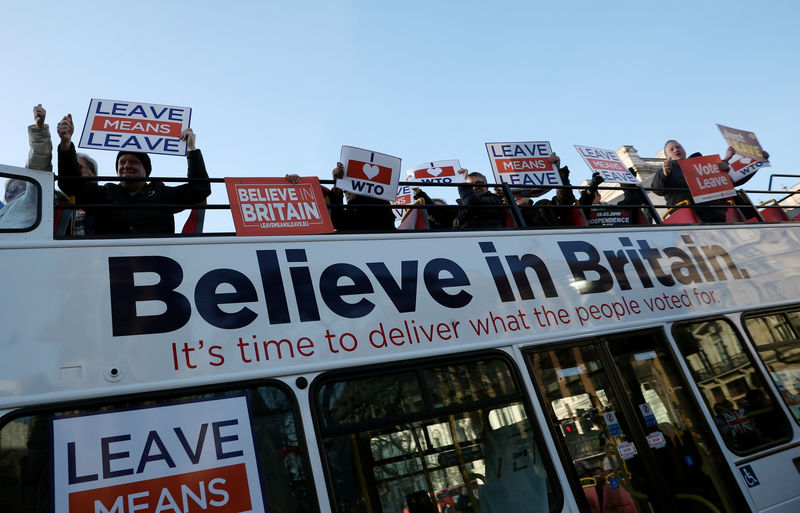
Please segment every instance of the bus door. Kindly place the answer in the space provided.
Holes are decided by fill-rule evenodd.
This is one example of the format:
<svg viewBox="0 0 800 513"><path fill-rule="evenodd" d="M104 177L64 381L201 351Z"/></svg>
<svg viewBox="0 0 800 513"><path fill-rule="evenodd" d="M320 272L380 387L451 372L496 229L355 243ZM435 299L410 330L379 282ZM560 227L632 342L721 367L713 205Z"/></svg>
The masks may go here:
<svg viewBox="0 0 800 513"><path fill-rule="evenodd" d="M584 509L593 513L693 512L714 513L742 511L744 499L733 477L679 372L662 331L653 330L612 336L527 352L527 361L539 390L567 467L572 465L577 482L573 484L580 503L585 498Z"/></svg>

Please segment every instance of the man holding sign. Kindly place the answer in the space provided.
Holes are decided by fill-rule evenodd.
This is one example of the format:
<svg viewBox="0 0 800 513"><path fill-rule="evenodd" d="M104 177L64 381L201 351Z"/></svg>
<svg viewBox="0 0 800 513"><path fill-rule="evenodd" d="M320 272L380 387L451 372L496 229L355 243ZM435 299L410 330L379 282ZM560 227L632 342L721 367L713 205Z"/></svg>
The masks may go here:
<svg viewBox="0 0 800 513"><path fill-rule="evenodd" d="M655 174L651 186L656 189L680 189L678 190L657 190L653 191L656 195L664 196L670 208L683 201L691 201L692 196L680 162L687 158L686 152L682 145L676 140L668 140L664 147L665 159L662 167L662 171ZM716 195L717 198L735 195L732 181L728 176L729 166L728 162L732 157L734 152L732 148L728 148L725 158L721 160L717 157L718 162L710 164L709 171L714 174L713 179L717 185L732 191ZM696 212L701 221L709 223L721 223L726 221L726 210L722 208L698 208ZM718 201L714 201L710 198L701 196L695 201L704 202L710 205L722 204ZM690 159L702 156L699 152L691 155ZM701 182L702 187L710 182ZM706 162L700 168L705 169Z"/></svg>
<svg viewBox="0 0 800 513"><path fill-rule="evenodd" d="M339 162L333 172L334 186L330 192L331 219L335 230L348 230L391 231L395 230L394 221L394 215L391 208L391 203L386 200L356 194L350 191L344 191L337 186L339 181L345 179L345 169L343 163ZM347 206L343 205L343 198L347 199Z"/></svg>
<svg viewBox="0 0 800 513"><path fill-rule="evenodd" d="M171 234L175 232L174 213L206 199L211 193L210 184L205 182L191 182L175 187L169 187L160 182L146 182L153 168L148 153L121 150L116 157L117 174L123 178L139 179L101 186L97 182L63 179L81 176L75 148L71 140L74 132L72 117L68 114L58 124L57 130L60 140L58 148L59 186L65 193L76 196L78 203L91 203L117 206L117 208L88 209L96 218L95 234ZM195 135L190 128L185 128L178 138L187 144L188 178L208 178L201 152L195 148ZM180 204L186 206L181 208L162 208L157 204ZM153 208L124 208L128 206L153 204Z"/></svg>

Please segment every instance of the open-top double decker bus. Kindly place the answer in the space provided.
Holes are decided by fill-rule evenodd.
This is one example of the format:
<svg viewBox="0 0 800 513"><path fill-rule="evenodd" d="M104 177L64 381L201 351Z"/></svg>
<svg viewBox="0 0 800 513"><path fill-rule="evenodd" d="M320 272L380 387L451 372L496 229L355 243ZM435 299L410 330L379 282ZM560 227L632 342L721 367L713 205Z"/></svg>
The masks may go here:
<svg viewBox="0 0 800 513"><path fill-rule="evenodd" d="M0 316L0 509L4 512L88 511L122 513L232 511L408 513L425 512L797 512L800 502L800 229L790 222L719 225L649 225L614 228L567 227L548 229L234 238L230 236L155 238L53 239L52 174L2 166L0 176L22 178L38 196L33 222L0 233L4 301Z"/></svg>

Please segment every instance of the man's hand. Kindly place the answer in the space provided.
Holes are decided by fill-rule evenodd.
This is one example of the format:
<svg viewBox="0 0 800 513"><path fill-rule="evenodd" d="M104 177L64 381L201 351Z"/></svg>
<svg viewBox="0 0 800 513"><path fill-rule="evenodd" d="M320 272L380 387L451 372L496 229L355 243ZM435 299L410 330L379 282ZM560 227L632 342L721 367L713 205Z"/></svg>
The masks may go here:
<svg viewBox="0 0 800 513"><path fill-rule="evenodd" d="M337 164L335 168L332 173L334 181L335 180L336 180L344 178L344 172L345 172L343 164L341 162L337 162Z"/></svg>
<svg viewBox="0 0 800 513"><path fill-rule="evenodd" d="M296 184L300 183L300 179L299 175L295 174L289 174L287 173L285 177L285 178L288 182L292 184Z"/></svg>
<svg viewBox="0 0 800 513"><path fill-rule="evenodd" d="M67 114L57 125L57 132L59 137L61 141L58 147L63 150L67 150L71 143L71 137L74 131L74 127L72 119L71 114Z"/></svg>
<svg viewBox="0 0 800 513"><path fill-rule="evenodd" d="M196 135L194 133L191 128L186 128L180 135L180 140L187 142L187 151L193 151L196 149L195 144Z"/></svg>
<svg viewBox="0 0 800 513"><path fill-rule="evenodd" d="M664 176L669 176L671 172L672 164L673 160L668 158L664 161L663 166L663 172Z"/></svg>
<svg viewBox="0 0 800 513"><path fill-rule="evenodd" d="M730 170L730 166L728 162L725 160L721 160L720 165L720 170L723 171L727 172Z"/></svg>
<svg viewBox="0 0 800 513"><path fill-rule="evenodd" d="M46 115L46 111L41 104L37 104L39 105L33 107L33 111L35 123L41 129L44 125Z"/></svg>
<svg viewBox="0 0 800 513"><path fill-rule="evenodd" d="M553 164L554 164L557 169L560 169L560 157L554 152L552 153L551 153L549 157L549 161Z"/></svg>
<svg viewBox="0 0 800 513"><path fill-rule="evenodd" d="M465 176L469 173L468 169L462 168L458 170L458 174L461 174Z"/></svg>
<svg viewBox="0 0 800 513"><path fill-rule="evenodd" d="M722 160L727 163L735 154L735 149L731 146L729 146L726 151L725 157Z"/></svg>

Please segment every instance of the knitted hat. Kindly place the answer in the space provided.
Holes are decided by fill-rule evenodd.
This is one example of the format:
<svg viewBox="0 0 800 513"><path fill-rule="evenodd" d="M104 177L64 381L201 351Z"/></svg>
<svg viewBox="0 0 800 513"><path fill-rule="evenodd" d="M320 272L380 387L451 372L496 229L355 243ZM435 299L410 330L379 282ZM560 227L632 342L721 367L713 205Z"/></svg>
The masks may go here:
<svg viewBox="0 0 800 513"><path fill-rule="evenodd" d="M120 151L116 158L115 168L118 169L118 163L120 158L124 155L132 155L138 158L138 159L142 164L145 169L146 175L148 178L152 170L152 165L148 154L142 152Z"/></svg>

